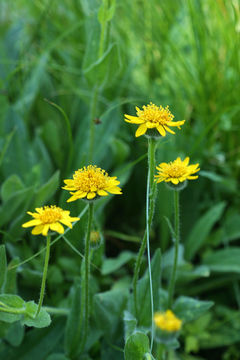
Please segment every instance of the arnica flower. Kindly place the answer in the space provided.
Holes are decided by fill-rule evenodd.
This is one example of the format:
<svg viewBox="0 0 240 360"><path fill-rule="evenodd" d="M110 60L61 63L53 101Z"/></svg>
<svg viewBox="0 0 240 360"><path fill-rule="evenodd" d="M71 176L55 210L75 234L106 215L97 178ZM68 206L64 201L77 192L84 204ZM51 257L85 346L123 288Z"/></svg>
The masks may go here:
<svg viewBox="0 0 240 360"><path fill-rule="evenodd" d="M117 177L110 177L105 170L93 165L89 165L78 170L73 174L73 179L64 180L65 186L62 188L70 191L71 197L66 202L71 202L79 199L94 200L102 196L106 196L110 194L122 194L121 189L117 186L121 183L117 179Z"/></svg>
<svg viewBox="0 0 240 360"><path fill-rule="evenodd" d="M42 234L43 236L47 236L49 230L62 234L64 233L64 226L63 228L62 223L72 229L72 222L78 221L80 219L77 217L69 217L70 212L62 209L59 207L51 205L52 206L45 206L40 208L36 208L36 213L26 212L34 218L34 219L27 222L21 226L25 228L35 226L32 230L32 235L37 235Z"/></svg>
<svg viewBox="0 0 240 360"><path fill-rule="evenodd" d="M196 175L192 175L194 174L200 170L199 165L200 164L189 165L189 157L187 157L182 161L179 156L177 159L172 162L168 163L164 163L158 164L160 165L155 168L159 171L157 175L155 175L155 180L158 184L159 183L163 181L166 182L170 182L175 185L177 185L187 180L193 180L198 178L198 176Z"/></svg>
<svg viewBox="0 0 240 360"><path fill-rule="evenodd" d="M175 332L179 331L182 325L182 321L178 318L175 315L171 310L167 310L166 312L158 312L154 314L154 322L157 328L161 329L161 330L169 332Z"/></svg>
<svg viewBox="0 0 240 360"><path fill-rule="evenodd" d="M174 115L170 111L167 105L164 109L161 105L159 107L152 103L151 103L146 106L143 106L143 110L141 110L136 106L137 116L133 116L125 114L125 121L134 124L140 125L136 131L135 136L138 137L145 134L149 136L157 137L161 136L165 136L167 132L174 134L176 133L169 127L178 127L180 130L180 126L184 124L185 120L179 121L173 121Z"/></svg>

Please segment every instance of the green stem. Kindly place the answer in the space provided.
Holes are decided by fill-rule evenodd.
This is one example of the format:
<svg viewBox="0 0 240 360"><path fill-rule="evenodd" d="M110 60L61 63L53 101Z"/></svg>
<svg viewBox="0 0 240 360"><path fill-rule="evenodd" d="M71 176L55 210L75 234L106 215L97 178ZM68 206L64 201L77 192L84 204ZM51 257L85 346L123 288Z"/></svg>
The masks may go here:
<svg viewBox="0 0 240 360"><path fill-rule="evenodd" d="M41 309L43 301L45 290L46 280L47 276L48 266L50 254L50 248L51 238L49 234L47 237L46 251L45 255L45 259L43 273L42 281L41 285L40 296L37 310L36 314L36 318L37 317Z"/></svg>
<svg viewBox="0 0 240 360"><path fill-rule="evenodd" d="M146 229L144 235L135 265L133 280L133 287L134 305L134 309L136 317L138 317L137 293L137 283L140 269L144 253L146 248L147 242L148 237L152 222L154 210L154 204L155 200L156 188L154 181L155 161L156 140L150 138L148 145L148 176L147 197L146 201L147 205L146 210L149 203L149 210L147 215L146 213Z"/></svg>
<svg viewBox="0 0 240 360"><path fill-rule="evenodd" d="M99 93L100 87L99 83L96 83L93 95L91 107L90 116L90 133L89 154L89 162L90 164L93 160L94 145L95 139L95 120L97 112L97 108ZM104 50L105 35L106 29L106 23L104 22L101 26L100 38L98 56L98 61L103 56Z"/></svg>
<svg viewBox="0 0 240 360"><path fill-rule="evenodd" d="M175 247L174 260L171 277L169 285L168 300L168 308L171 309L173 301L174 289L175 288L176 274L178 258L179 243L180 239L179 219L179 191L175 190L174 191L174 203L175 223Z"/></svg>
<svg viewBox="0 0 240 360"><path fill-rule="evenodd" d="M26 313L26 309L24 308L20 309L10 308L12 307L3 306L5 307L0 307L0 312L5 312L11 314L24 314Z"/></svg>
<svg viewBox="0 0 240 360"><path fill-rule="evenodd" d="M70 310L66 308L56 308L47 306L43 306L43 309L49 313L55 315L57 315L68 316L70 312Z"/></svg>
<svg viewBox="0 0 240 360"><path fill-rule="evenodd" d="M89 257L90 253L90 238L91 228L93 217L93 202L89 202L89 210L88 221L86 238L85 243L85 260L84 283L85 287L84 294L84 333L82 343L82 348L83 350L87 339L88 326L89 314L89 287L90 267Z"/></svg>
<svg viewBox="0 0 240 360"><path fill-rule="evenodd" d="M99 92L99 87L97 83L96 85L93 94L92 102L91 106L90 117L90 134L89 153L89 163L91 163L93 159L94 146L95 138L95 121L97 111L97 107Z"/></svg>

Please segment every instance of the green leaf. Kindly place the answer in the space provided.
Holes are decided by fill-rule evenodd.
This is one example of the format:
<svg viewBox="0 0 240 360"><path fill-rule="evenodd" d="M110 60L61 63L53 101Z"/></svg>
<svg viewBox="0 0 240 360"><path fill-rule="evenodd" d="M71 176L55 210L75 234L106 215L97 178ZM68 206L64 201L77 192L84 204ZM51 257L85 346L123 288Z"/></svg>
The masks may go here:
<svg viewBox="0 0 240 360"><path fill-rule="evenodd" d="M21 210L20 214L24 212L26 207L30 201L33 195L34 189L35 188L32 186L21 190L20 190L15 193L5 202L3 204L0 208L0 226L2 226L8 222L12 221L16 215L19 216L19 211Z"/></svg>
<svg viewBox="0 0 240 360"><path fill-rule="evenodd" d="M71 360L63 354L61 353L54 353L56 354L52 354L45 359L47 360Z"/></svg>
<svg viewBox="0 0 240 360"><path fill-rule="evenodd" d="M15 346L16 347L20 345L24 337L24 326L22 326L20 322L16 322L16 323L11 324L5 337L5 338L11 346Z"/></svg>
<svg viewBox="0 0 240 360"><path fill-rule="evenodd" d="M6 294L2 294L0 297L0 320L11 323L15 322L20 320L23 325L32 326L39 328L46 327L51 323L51 319L48 313L42 308L38 316L34 317L37 311L38 305L32 301L26 302L20 297L16 295ZM9 311L7 312L3 311L4 309Z"/></svg>
<svg viewBox="0 0 240 360"><path fill-rule="evenodd" d="M132 335L136 328L137 324L137 320L130 312L126 311L124 311L124 319L123 317L124 323L124 330L125 342L129 336Z"/></svg>
<svg viewBox="0 0 240 360"><path fill-rule="evenodd" d="M173 247L172 247L164 253L162 257L162 268L172 268L174 261L175 248ZM183 245L180 244L179 246L178 257L178 266L185 265L186 263L184 259L184 249Z"/></svg>
<svg viewBox="0 0 240 360"><path fill-rule="evenodd" d="M2 288L3 288L6 281L7 275L7 260L6 256L5 245L0 245L0 292Z"/></svg>
<svg viewBox="0 0 240 360"><path fill-rule="evenodd" d="M45 72L45 67L47 66L49 58L49 53L45 51L42 55L37 58L37 64L36 64L27 80L26 82L25 80L24 86L22 89L21 94L14 106L17 111L18 112L25 114L29 109L33 102L39 90L40 86L45 78L46 70Z"/></svg>
<svg viewBox="0 0 240 360"><path fill-rule="evenodd" d="M111 273L117 270L127 263L131 260L135 258L136 256L135 254L129 251L124 251L120 253L120 255L116 258L108 258L104 260L102 268L102 275L106 275Z"/></svg>
<svg viewBox="0 0 240 360"><path fill-rule="evenodd" d="M38 305L36 304L32 301L25 303L26 312L21 322L23 325L32 326L37 328L41 328L49 326L51 322L51 318L50 316L45 309L41 308L41 309L37 317L35 317L35 315L37 311Z"/></svg>
<svg viewBox="0 0 240 360"><path fill-rule="evenodd" d="M84 75L92 85L98 83L105 86L109 86L116 77L116 74L121 70L121 64L117 44L110 44L108 48L100 59L92 63L86 63L84 67Z"/></svg>
<svg viewBox="0 0 240 360"><path fill-rule="evenodd" d="M226 219L223 225L224 235L224 241L225 243L231 241L239 239L240 235L240 217L239 213L235 213L232 211L231 211L227 214Z"/></svg>
<svg viewBox="0 0 240 360"><path fill-rule="evenodd" d="M47 356L51 354L56 351L55 349L63 345L61 344L64 330L65 321L62 318L58 318L51 326L43 329L37 329L31 330L27 332L22 343L17 349L17 360L46 360ZM16 348L4 348L1 352L1 358L9 360L16 360Z"/></svg>
<svg viewBox="0 0 240 360"><path fill-rule="evenodd" d="M33 208L38 207L42 205L48 201L55 193L59 187L59 178L60 172L58 171L56 171L50 179L37 191L35 196L34 201Z"/></svg>
<svg viewBox="0 0 240 360"><path fill-rule="evenodd" d="M79 345L78 343L79 341L78 339L79 335L78 331L79 325L81 321L81 286L79 278L75 283L74 285L73 292L73 298L70 312L67 321L65 332L64 344L65 352L69 355L75 354ZM82 328L81 331L82 333Z"/></svg>
<svg viewBox="0 0 240 360"><path fill-rule="evenodd" d="M115 334L121 322L123 312L126 304L127 298L127 291L119 290L112 290L97 294L94 297L94 308L93 312L95 317L95 320L99 327L99 329L102 329L107 336L111 337Z"/></svg>
<svg viewBox="0 0 240 360"><path fill-rule="evenodd" d="M17 266L16 268L10 270L8 268L6 281L4 288L4 292L7 294L15 294L17 290ZM16 258L12 260L11 260L9 264L9 268L18 264L20 259Z"/></svg>
<svg viewBox="0 0 240 360"><path fill-rule="evenodd" d="M103 24L111 20L114 15L115 10L116 6L116 0L110 0L110 7L109 4L108 6L109 2L108 0L103 0L102 3L102 4L99 9L98 15L98 19L100 23L100 24L104 25Z"/></svg>
<svg viewBox="0 0 240 360"><path fill-rule="evenodd" d="M145 354L150 352L149 344L149 340L147 336L147 335L142 332L137 332L128 337L124 350L125 360L143 360L145 355Z"/></svg>
<svg viewBox="0 0 240 360"><path fill-rule="evenodd" d="M210 273L210 271L209 267L205 265L201 265L194 268L191 264L187 264L187 266L182 268L178 269L177 274L177 282L182 284L186 284L186 283L194 280L198 278L205 277L209 277Z"/></svg>
<svg viewBox="0 0 240 360"><path fill-rule="evenodd" d="M20 309L24 311L25 309L25 304L24 300L20 297L16 295L5 294L1 294L3 295L0 295L0 307L4 308L9 307L7 308L11 308L14 310L18 310ZM12 323L20 320L22 316L22 314L13 314L5 312L0 311L0 320L3 321L10 323Z"/></svg>
<svg viewBox="0 0 240 360"><path fill-rule="evenodd" d="M224 273L234 272L235 273L240 273L240 248L238 247L231 247L219 250L210 253L204 256L203 261L203 263L207 265L208 266L210 270L217 272Z"/></svg>
<svg viewBox="0 0 240 360"><path fill-rule="evenodd" d="M21 180L18 175L12 174L14 175L9 176L2 185L1 190L1 195L3 202L5 202L14 194L20 190L24 190L24 186Z"/></svg>
<svg viewBox="0 0 240 360"><path fill-rule="evenodd" d="M151 302L149 286L149 274L148 269L143 277L138 282L137 287L138 303L138 307L140 310L138 321L139 321L138 326L149 326L151 322ZM153 300L155 308L155 311L157 311L159 306L159 289L160 285L161 267L161 254L160 249L157 249L151 262L152 277L153 295Z"/></svg>
<svg viewBox="0 0 240 360"><path fill-rule="evenodd" d="M220 218L225 208L226 204L225 202L220 202L214 206L203 215L197 222L190 233L186 241L185 246L185 256L188 261L193 258L197 251L201 248L214 225Z"/></svg>
<svg viewBox="0 0 240 360"><path fill-rule="evenodd" d="M176 315L182 320L186 322L188 322L196 319L199 317L212 307L215 304L211 301L202 301L194 299L189 297L184 296L180 296L175 302L173 306L173 310Z"/></svg>

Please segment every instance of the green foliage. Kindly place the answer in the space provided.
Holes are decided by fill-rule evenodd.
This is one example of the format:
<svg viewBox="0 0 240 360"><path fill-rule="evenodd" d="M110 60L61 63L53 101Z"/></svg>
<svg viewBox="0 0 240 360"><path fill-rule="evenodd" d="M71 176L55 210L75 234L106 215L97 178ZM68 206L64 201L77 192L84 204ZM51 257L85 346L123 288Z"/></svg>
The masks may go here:
<svg viewBox="0 0 240 360"><path fill-rule="evenodd" d="M238 309L240 305L239 274L240 245L239 156L239 92L239 5L237 1L161 0L121 0L40 1L36 2L23 0L14 2L2 0L0 6L0 202L0 300L11 312L0 311L0 359L13 360L71 360L88 360L157 359L167 348L159 349L155 340L152 355L149 346L151 320L149 282L146 257L142 265L138 285L140 316L135 319L132 301L132 275L136 256L145 228L145 201L147 166L146 162L147 148L145 137L134 139L135 126L123 122L123 113L135 115L135 106L141 106L150 102L169 106L176 120L187 119L181 131L160 141L156 154L157 163L171 161L178 157L190 156L192 162L200 164L199 180L190 181L180 197L180 224L181 242L178 260L174 310L183 321L179 339L167 344L169 359L196 360L200 359L225 360L239 359L240 330ZM103 234L100 248L91 250L91 265L89 335L85 348L81 352L82 330L79 326L81 318L81 269L87 218L84 212L80 220L66 236L55 243L53 239L44 305L38 317L34 319L43 269L45 243L41 236L36 237L20 226L30 218L25 213L43 205L56 204L77 216L85 207L83 202L66 203L68 193L62 190L63 179L71 177L74 171L90 162L99 165L121 181L123 196L101 198L96 204L94 228ZM154 311L166 310L168 286L173 264L174 241L172 193L159 183L153 224L150 234L154 300ZM92 129L94 134L91 160L90 141Z"/></svg>
<svg viewBox="0 0 240 360"><path fill-rule="evenodd" d="M213 302L209 301L202 301L187 297L183 296L181 296L175 302L173 307L174 313L176 313L178 317L184 321L188 322L196 319L199 317L213 306Z"/></svg>
<svg viewBox="0 0 240 360"><path fill-rule="evenodd" d="M49 326L51 322L51 319L48 313L42 308L38 316L36 316L37 309L37 305L33 301L25 302L23 299L16 295L4 294L0 294L0 321L6 322L8 323L12 323L20 321L22 325L26 325L32 327L40 328Z"/></svg>
<svg viewBox="0 0 240 360"><path fill-rule="evenodd" d="M150 351L149 346L149 340L147 336L143 333L139 332L137 332L128 337L125 347L124 351L125 359L128 360L141 360L146 359L146 358L145 354L149 352Z"/></svg>

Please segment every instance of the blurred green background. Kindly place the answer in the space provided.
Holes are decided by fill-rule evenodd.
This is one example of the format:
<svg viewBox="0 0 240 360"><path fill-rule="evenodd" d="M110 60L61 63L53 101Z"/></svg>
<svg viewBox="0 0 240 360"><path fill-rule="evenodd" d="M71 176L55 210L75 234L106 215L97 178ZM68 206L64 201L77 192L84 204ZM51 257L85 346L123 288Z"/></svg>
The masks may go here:
<svg viewBox="0 0 240 360"><path fill-rule="evenodd" d="M238 186L240 170L239 119L240 70L239 47L240 25L240 0L116 0L71 0L67 1L45 0L0 0L0 152L1 204L0 209L1 243L6 245L8 261L23 261L44 247L44 241L21 228L21 224L28 219L26 212L42 205L56 204L71 211L72 216L76 216L85 207L83 202L66 204L67 192L62 190L63 179L71 177L74 170L93 162L121 180L124 195L99 201L96 206L95 227L103 235L103 244L94 254L93 262L101 270L93 269L93 288L97 291L106 291L113 287L128 287L131 282L134 260L145 226L145 196L147 165L147 143L144 137L136 139L134 135L136 127L123 121L124 112L135 116L135 106L141 106L150 102L169 106L176 120L186 119L186 123L175 136L168 135L158 146L157 162L174 160L178 156L189 156L193 163L199 162L201 169L199 180L191 182L181 195L181 235L182 247L177 286L177 293L216 302L208 313L184 328L179 355L181 359L211 359L240 360L240 291L239 287L240 267L240 202ZM63 354L64 317L56 317L49 328L38 330L27 330L25 336L19 328L1 329L0 355L6 359L62 360L66 358L50 354ZM52 249L47 291L44 303L50 306L68 307L71 302L73 282L78 278L82 258L61 239ZM161 283L166 284L169 272L169 251L172 245L165 217L172 218L172 194L161 184L158 188L158 195L151 240L152 255L159 246L165 254ZM16 292L26 300L38 300L44 254L19 267L11 291ZM90 347L90 359L122 359L122 354L108 344L101 333ZM86 220L84 215L81 221L66 237L78 250L82 252ZM123 261L109 269L106 264L106 257L118 259L122 253ZM112 341L122 348L123 334L119 342L113 337ZM118 320L121 328L121 313Z"/></svg>

